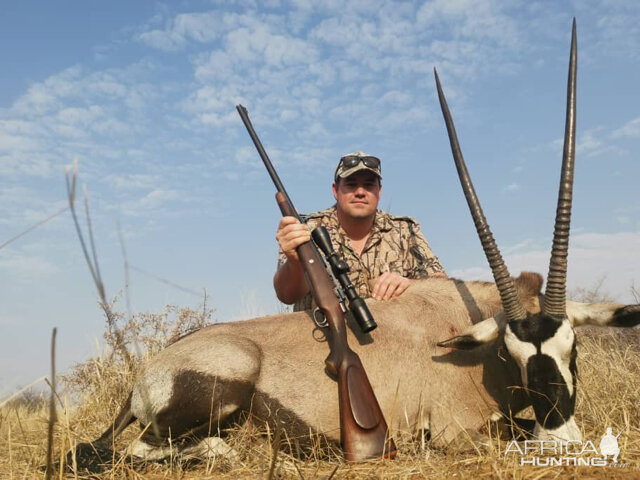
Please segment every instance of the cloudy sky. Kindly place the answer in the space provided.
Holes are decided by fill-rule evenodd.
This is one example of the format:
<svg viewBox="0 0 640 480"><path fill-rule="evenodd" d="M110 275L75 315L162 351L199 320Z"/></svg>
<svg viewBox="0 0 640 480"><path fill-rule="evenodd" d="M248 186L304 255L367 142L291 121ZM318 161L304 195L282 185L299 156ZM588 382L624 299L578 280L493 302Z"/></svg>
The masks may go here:
<svg viewBox="0 0 640 480"><path fill-rule="evenodd" d="M424 2L274 0L270 1L88 2L78 0L61 3L40 1L4 2L0 25L2 75L0 101L0 395L47 373L48 340L53 326L59 329L59 363L64 367L93 355L105 322L68 211L10 243L10 239L66 206L64 168L77 158L81 183L88 189L100 265L109 297L123 293L125 273L118 235L119 223L132 267L130 293L134 311L161 311L166 304L197 307L206 288L218 322L279 311L271 283L277 254L274 236L279 217L273 187L233 106L240 102L248 108L254 125L299 210L306 213L331 205L331 177L340 154L362 149L383 159L383 209L417 218L449 274L466 279L490 278L456 176L435 92L432 69L437 66L457 126L462 148L490 224L514 275L523 269L547 271L561 156L571 18L577 17L579 42L577 166L569 272L570 287L587 287L602 281L602 289L623 301L631 301L630 286L640 284L640 202L638 195L640 128L640 4L635 1L588 0L571 2L432 0Z"/></svg>

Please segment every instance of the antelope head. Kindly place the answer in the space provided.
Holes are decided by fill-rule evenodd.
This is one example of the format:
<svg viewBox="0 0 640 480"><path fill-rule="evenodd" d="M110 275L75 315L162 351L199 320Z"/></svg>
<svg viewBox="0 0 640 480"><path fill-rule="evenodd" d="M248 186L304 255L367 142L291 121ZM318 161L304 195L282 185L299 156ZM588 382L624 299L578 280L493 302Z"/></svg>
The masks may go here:
<svg viewBox="0 0 640 480"><path fill-rule="evenodd" d="M495 340L503 334L506 347L520 369L523 385L531 399L536 419L534 434L539 438L547 438L569 440L581 440L581 434L574 420L574 413L576 400L577 358L576 339L573 327L567 315L566 286L567 261L575 152L576 90L577 51L575 19L574 18L570 54L563 161L550 265L544 298L539 312L531 313L524 308L488 225L478 200L461 152L453 122L437 73L434 69L439 99L446 125L456 167L474 222L500 294L504 313L479 323L463 334L438 344L444 347L469 349Z"/></svg>

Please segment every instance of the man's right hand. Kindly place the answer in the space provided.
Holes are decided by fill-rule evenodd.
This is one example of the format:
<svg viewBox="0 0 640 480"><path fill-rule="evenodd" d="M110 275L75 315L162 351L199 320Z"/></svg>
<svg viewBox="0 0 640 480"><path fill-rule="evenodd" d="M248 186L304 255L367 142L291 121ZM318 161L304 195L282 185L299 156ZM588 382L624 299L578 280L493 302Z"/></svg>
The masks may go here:
<svg viewBox="0 0 640 480"><path fill-rule="evenodd" d="M298 246L311 240L310 230L308 226L299 222L298 219L292 216L286 216L281 219L279 224L276 236L280 248L289 260L299 262L299 258L297 254L296 249Z"/></svg>

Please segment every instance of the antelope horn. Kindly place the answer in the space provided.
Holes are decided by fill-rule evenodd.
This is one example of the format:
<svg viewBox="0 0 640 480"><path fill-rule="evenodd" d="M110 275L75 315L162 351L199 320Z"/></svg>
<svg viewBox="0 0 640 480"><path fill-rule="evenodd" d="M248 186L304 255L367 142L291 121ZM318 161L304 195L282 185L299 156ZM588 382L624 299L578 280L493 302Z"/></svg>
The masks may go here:
<svg viewBox="0 0 640 480"><path fill-rule="evenodd" d="M482 210L465 163L459 144L453 122L440 82L436 69L434 69L437 91L449 138L453 156L463 191L467 200L473 220L500 294L504 310L508 321L518 320L526 318L526 313L519 299L514 282L501 255Z"/></svg>
<svg viewBox="0 0 640 480"><path fill-rule="evenodd" d="M575 156L576 99L577 47L576 22L574 17L573 22L567 92L567 104L562 167L552 249L546 289L542 312L553 317L566 318L566 288L567 262L571 215L572 196Z"/></svg>

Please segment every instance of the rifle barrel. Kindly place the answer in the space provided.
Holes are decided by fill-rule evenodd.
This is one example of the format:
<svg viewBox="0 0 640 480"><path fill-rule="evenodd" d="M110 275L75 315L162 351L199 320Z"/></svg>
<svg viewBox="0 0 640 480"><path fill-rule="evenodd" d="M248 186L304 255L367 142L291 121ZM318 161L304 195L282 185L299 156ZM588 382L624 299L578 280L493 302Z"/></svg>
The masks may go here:
<svg viewBox="0 0 640 480"><path fill-rule="evenodd" d="M259 154L278 192L283 193L290 205L294 205L293 204L270 160L262 144L253 127L249 117L247 109L239 103L236 108ZM298 220L302 222L302 220L298 213L294 209L294 215Z"/></svg>
<svg viewBox="0 0 640 480"><path fill-rule="evenodd" d="M619 436L626 430L627 426L626 424L624 427L618 434L615 438L618 439Z"/></svg>

